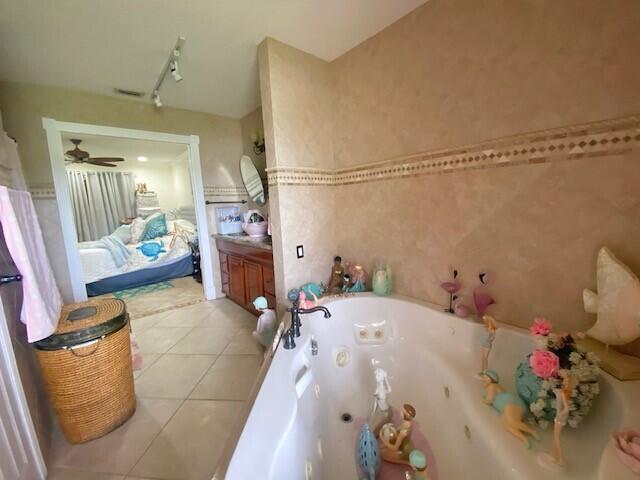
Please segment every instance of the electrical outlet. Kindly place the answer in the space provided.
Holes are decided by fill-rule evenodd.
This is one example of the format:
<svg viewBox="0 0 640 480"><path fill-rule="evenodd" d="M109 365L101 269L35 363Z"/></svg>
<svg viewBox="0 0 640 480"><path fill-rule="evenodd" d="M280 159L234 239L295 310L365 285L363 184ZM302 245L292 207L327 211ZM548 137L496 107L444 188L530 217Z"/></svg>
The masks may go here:
<svg viewBox="0 0 640 480"><path fill-rule="evenodd" d="M300 245L296 246L296 254L298 259L299 259L304 257L304 249L303 245Z"/></svg>

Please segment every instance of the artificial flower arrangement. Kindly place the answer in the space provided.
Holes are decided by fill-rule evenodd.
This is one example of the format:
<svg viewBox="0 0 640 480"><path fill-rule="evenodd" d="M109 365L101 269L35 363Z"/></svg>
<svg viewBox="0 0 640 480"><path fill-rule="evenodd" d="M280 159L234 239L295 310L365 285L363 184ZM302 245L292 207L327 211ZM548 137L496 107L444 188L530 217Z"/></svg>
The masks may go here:
<svg viewBox="0 0 640 480"><path fill-rule="evenodd" d="M551 324L543 318L536 318L530 329L536 348L518 367L516 373L516 383L519 394L527 403L537 425L545 429L552 423L555 416L555 398L554 389L562 388L562 379L559 374L560 369L569 370L573 385L570 401L570 410L567 423L573 428L577 427L590 410L593 400L599 393L599 361L595 353L582 351L570 334L553 334Z"/></svg>

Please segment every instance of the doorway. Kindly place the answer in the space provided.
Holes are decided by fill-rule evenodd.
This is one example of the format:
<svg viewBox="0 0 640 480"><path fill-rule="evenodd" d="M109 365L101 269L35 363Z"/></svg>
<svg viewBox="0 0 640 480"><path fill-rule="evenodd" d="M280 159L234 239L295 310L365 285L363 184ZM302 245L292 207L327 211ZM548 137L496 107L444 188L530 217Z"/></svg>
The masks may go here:
<svg viewBox="0 0 640 480"><path fill-rule="evenodd" d="M120 295L134 307L136 293L150 294L146 303L162 309L157 303L164 289L178 287L193 288L193 265L198 256L202 288L202 295L208 300L216 298L212 269L208 227L199 156L198 137L64 122L44 118L42 123L46 131L73 297L76 302L98 295ZM170 300L181 297L176 290L164 296ZM67 154L77 145L76 154Z"/></svg>

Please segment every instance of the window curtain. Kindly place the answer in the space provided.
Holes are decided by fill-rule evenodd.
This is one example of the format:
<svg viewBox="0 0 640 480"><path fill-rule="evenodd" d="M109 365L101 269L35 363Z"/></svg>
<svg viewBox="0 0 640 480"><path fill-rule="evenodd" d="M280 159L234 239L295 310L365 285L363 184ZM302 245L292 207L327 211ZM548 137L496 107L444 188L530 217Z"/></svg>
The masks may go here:
<svg viewBox="0 0 640 480"><path fill-rule="evenodd" d="M114 232L123 219L135 217L135 179L133 173L125 172L101 172L68 170L67 174L77 233L79 242L97 240Z"/></svg>

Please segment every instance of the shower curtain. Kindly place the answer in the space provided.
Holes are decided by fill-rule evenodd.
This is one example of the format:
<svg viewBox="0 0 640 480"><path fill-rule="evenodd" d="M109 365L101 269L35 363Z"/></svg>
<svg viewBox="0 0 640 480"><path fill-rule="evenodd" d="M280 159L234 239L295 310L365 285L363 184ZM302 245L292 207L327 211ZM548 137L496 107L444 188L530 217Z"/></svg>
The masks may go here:
<svg viewBox="0 0 640 480"><path fill-rule="evenodd" d="M120 224L121 220L135 217L135 179L133 173L127 172L101 172L69 170L67 175L72 203L77 234L79 242L97 240L104 236L111 234Z"/></svg>

